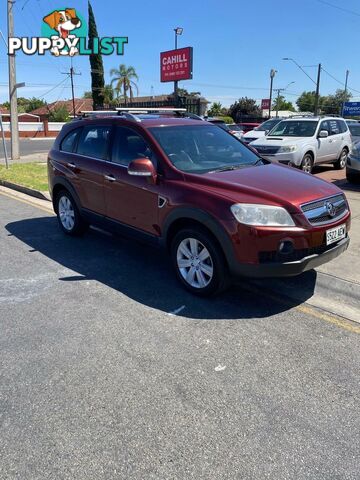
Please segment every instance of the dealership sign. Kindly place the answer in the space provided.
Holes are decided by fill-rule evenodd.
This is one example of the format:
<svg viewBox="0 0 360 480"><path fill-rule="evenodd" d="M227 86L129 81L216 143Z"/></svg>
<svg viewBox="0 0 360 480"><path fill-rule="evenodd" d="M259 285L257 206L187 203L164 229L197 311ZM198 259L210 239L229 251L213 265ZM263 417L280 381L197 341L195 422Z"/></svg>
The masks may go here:
<svg viewBox="0 0 360 480"><path fill-rule="evenodd" d="M261 108L262 110L266 110L270 109L270 99L262 99L261 104Z"/></svg>
<svg viewBox="0 0 360 480"><path fill-rule="evenodd" d="M161 82L175 81L192 79L192 69L193 51L192 47L188 47L164 52L160 52L160 58Z"/></svg>
<svg viewBox="0 0 360 480"><path fill-rule="evenodd" d="M360 116L360 102L346 102L344 103L343 112L343 116Z"/></svg>

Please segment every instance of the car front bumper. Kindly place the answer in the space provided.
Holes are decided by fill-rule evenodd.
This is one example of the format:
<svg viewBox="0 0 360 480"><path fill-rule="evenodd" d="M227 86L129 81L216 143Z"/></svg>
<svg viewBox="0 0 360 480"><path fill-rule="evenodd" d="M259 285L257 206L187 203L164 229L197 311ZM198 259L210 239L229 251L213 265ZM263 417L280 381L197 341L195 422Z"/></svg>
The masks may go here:
<svg viewBox="0 0 360 480"><path fill-rule="evenodd" d="M333 247L323 253L310 255L299 260L290 262L279 262L260 264L241 264L237 263L229 268L231 272L234 276L244 276L256 278L296 276L304 272L315 268L334 259L347 250L350 240L348 236L340 241Z"/></svg>
<svg viewBox="0 0 360 480"><path fill-rule="evenodd" d="M288 152L290 153L286 153L266 154L261 154L260 152L261 157L273 162L276 162L287 165L291 165L300 166L301 164L302 159L298 154L298 152Z"/></svg>
<svg viewBox="0 0 360 480"><path fill-rule="evenodd" d="M347 165L346 167L349 172L355 174L359 174L360 176L360 158L358 157L354 157L354 156L350 154L347 159Z"/></svg>

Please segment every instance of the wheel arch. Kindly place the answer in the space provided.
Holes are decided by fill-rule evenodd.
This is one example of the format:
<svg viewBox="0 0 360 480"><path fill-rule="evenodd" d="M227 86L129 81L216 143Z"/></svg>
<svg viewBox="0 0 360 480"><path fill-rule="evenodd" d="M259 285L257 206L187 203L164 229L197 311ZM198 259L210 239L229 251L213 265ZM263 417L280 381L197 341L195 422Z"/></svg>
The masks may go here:
<svg viewBox="0 0 360 480"><path fill-rule="evenodd" d="M187 227L196 226L200 227L208 232L217 243L225 258L229 266L234 260L234 252L231 240L224 228L216 219L206 212L198 209L190 208L179 208L169 214L164 223L162 235L163 243L166 248L169 249L172 240L178 231Z"/></svg>
<svg viewBox="0 0 360 480"><path fill-rule="evenodd" d="M78 209L81 210L81 205L80 200L76 191L69 181L65 178L61 177L55 177L53 181L52 194L52 199L53 207L56 214L57 212L56 200L58 193L62 190L66 190L70 193L74 200Z"/></svg>

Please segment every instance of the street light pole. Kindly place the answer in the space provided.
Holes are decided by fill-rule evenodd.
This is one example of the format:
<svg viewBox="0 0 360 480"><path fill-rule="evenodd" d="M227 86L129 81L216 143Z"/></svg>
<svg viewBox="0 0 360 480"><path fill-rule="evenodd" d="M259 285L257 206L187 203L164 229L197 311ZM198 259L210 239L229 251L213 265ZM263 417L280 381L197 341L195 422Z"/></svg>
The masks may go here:
<svg viewBox="0 0 360 480"><path fill-rule="evenodd" d="M9 79L9 89L10 111L11 142L11 156L12 160L17 160L20 158L19 149L19 134L18 117L17 94L16 77L15 54L8 55ZM13 8L15 4L15 0L7 0L7 16L8 34L8 38L14 37L14 31Z"/></svg>
<svg viewBox="0 0 360 480"><path fill-rule="evenodd" d="M175 50L177 50L178 46L178 38L177 40L178 35L182 35L183 31L183 28L179 27L175 27L177 28L174 28L175 38ZM174 82L174 94L176 101L177 104L178 102L178 82L176 79Z"/></svg>
<svg viewBox="0 0 360 480"><path fill-rule="evenodd" d="M347 91L348 82L349 72L350 74L349 70L346 70L345 84L344 93L344 100L342 104L341 112L341 116L343 116L345 103L346 99Z"/></svg>
<svg viewBox="0 0 360 480"><path fill-rule="evenodd" d="M316 116L318 115L319 105L319 98L320 84L321 70L322 68L321 63L319 63L318 68L317 80L316 85L315 101L314 110L314 115Z"/></svg>
<svg viewBox="0 0 360 480"><path fill-rule="evenodd" d="M271 69L270 74L270 96L269 94L270 99L269 112L269 118L271 118L272 99L273 85L273 80L277 72L275 69Z"/></svg>

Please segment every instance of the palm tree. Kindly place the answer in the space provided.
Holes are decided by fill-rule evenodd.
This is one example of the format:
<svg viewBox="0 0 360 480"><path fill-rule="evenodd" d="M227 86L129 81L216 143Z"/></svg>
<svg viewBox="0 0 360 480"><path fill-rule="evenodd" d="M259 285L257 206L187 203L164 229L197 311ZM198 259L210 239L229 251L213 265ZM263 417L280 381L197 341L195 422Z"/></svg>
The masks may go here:
<svg viewBox="0 0 360 480"><path fill-rule="evenodd" d="M114 77L111 81L111 85L116 84L114 89L118 99L121 91L122 91L125 105L127 104L127 93L129 90L130 98L131 100L133 97L133 89L135 89L138 94L138 88L134 80L138 80L138 76L133 66L128 67L124 64L120 64L119 69L113 68L110 72L110 76Z"/></svg>

